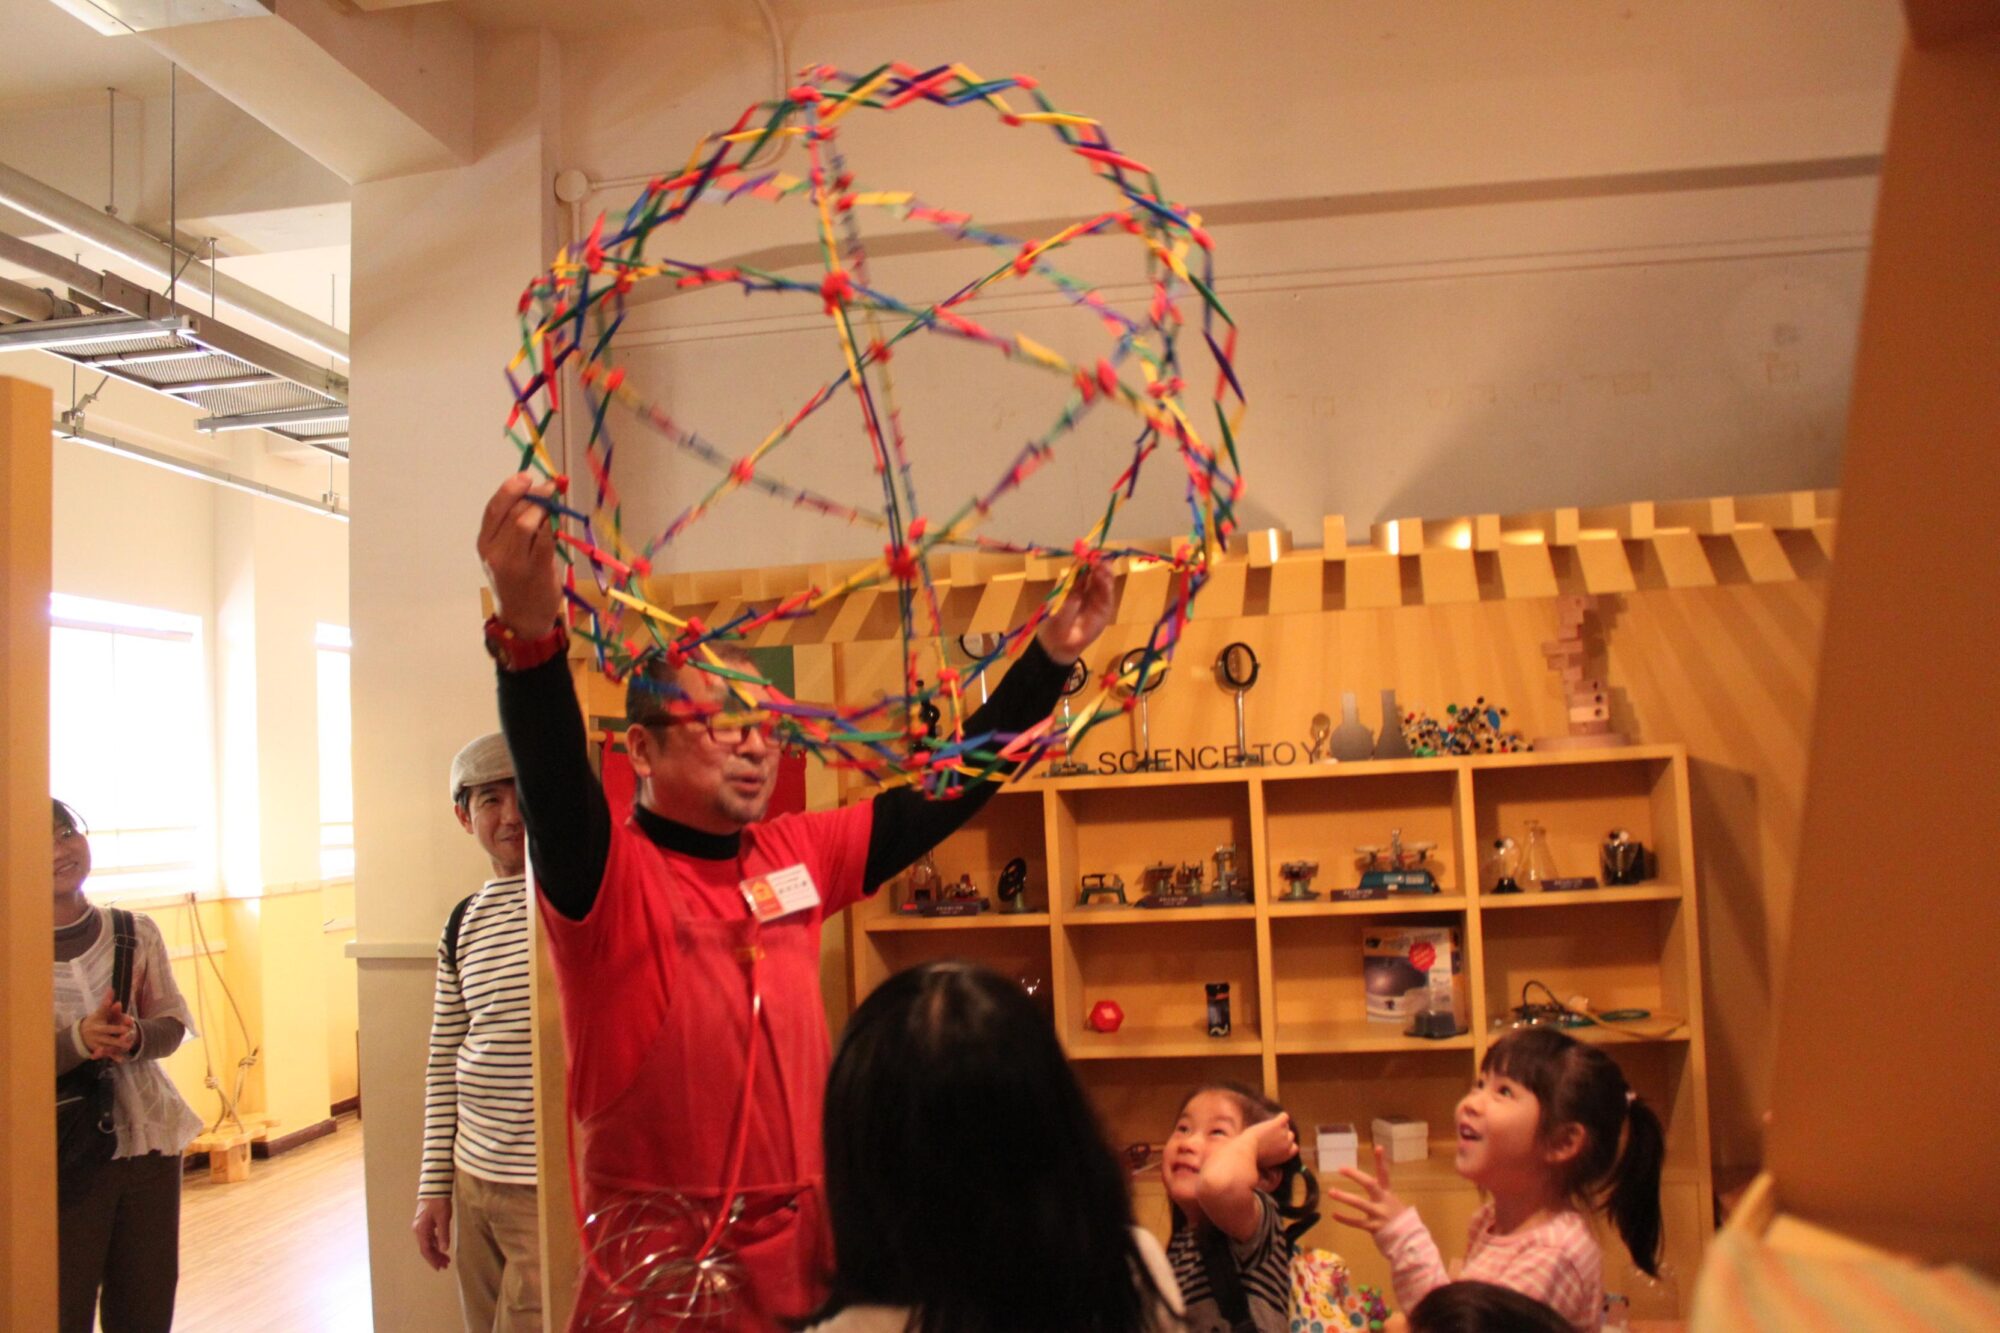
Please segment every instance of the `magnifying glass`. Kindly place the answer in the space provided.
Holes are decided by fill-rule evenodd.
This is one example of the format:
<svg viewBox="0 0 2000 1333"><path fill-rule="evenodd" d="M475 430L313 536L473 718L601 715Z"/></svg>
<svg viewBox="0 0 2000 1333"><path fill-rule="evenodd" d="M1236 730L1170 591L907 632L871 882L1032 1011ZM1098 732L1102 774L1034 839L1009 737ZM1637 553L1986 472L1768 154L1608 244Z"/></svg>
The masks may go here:
<svg viewBox="0 0 2000 1333"><path fill-rule="evenodd" d="M1086 662L1080 658L1073 663L1063 686L1061 703L1062 729L1067 736L1073 723L1071 699L1088 685L1091 676ZM1049 764L1048 775L1054 777L1081 775L1091 772L1089 765L1078 761L1071 755Z"/></svg>
<svg viewBox="0 0 2000 1333"><path fill-rule="evenodd" d="M1168 768L1167 761L1151 753L1148 696L1159 688L1166 676L1168 666L1163 658L1155 655L1143 678L1139 678L1141 664L1148 658L1148 650L1142 647L1129 650L1120 660L1120 688L1138 699L1135 727L1135 749L1139 752L1135 771L1158 771Z"/></svg>
<svg viewBox="0 0 2000 1333"><path fill-rule="evenodd" d="M980 662L998 647L1000 636L995 634L969 633L957 636L957 644L961 652L972 662ZM989 700L984 668L978 674L981 705Z"/></svg>
<svg viewBox="0 0 2000 1333"><path fill-rule="evenodd" d="M1214 662L1214 671L1219 683L1234 694L1236 729L1236 752L1225 760L1225 766L1255 766L1263 764L1262 758L1250 750L1247 743L1244 702L1248 691L1256 682L1260 673L1260 664L1254 652L1245 642L1234 642L1224 647Z"/></svg>

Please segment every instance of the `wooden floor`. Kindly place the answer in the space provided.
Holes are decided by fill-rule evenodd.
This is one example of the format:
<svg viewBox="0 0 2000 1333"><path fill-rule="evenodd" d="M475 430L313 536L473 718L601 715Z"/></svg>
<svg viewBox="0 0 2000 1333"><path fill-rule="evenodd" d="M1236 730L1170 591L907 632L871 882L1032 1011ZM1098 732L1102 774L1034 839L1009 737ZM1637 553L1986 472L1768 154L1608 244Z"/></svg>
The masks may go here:
<svg viewBox="0 0 2000 1333"><path fill-rule="evenodd" d="M253 1161L251 1180L230 1185L212 1185L205 1172L189 1174L182 1190L181 1271L174 1326L178 1333L367 1333L372 1327L364 1202L361 1122L352 1114L339 1117L335 1133L266 1161Z"/></svg>

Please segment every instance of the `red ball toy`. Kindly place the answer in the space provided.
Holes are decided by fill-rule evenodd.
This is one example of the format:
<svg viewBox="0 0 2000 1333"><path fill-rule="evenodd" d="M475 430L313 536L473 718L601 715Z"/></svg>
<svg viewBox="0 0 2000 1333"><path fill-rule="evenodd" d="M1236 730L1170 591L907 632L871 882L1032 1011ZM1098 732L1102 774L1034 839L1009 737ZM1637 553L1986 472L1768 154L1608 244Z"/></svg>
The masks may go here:
<svg viewBox="0 0 2000 1333"><path fill-rule="evenodd" d="M1094 1030L1106 1034L1115 1033L1123 1023L1124 1015L1122 1008L1114 1000L1100 1000L1092 1007L1087 1018L1087 1025Z"/></svg>

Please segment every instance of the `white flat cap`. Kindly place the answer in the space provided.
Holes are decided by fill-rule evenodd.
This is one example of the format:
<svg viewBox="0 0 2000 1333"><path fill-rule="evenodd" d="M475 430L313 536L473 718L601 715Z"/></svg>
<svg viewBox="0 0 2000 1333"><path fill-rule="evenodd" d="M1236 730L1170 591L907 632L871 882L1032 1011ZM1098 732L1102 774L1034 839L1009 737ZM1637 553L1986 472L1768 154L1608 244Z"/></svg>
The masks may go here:
<svg viewBox="0 0 2000 1333"><path fill-rule="evenodd" d="M450 797L455 805L466 789L489 783L513 778L515 773L510 754L503 736L496 732L478 738L465 745L454 758L450 772Z"/></svg>

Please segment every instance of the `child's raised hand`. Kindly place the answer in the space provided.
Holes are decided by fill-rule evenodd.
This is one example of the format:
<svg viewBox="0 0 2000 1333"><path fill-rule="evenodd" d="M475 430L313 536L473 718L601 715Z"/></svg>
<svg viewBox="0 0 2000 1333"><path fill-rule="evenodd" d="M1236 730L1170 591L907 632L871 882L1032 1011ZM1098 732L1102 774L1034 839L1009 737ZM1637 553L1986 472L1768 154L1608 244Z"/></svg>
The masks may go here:
<svg viewBox="0 0 2000 1333"><path fill-rule="evenodd" d="M1288 1114L1281 1113L1274 1117L1251 1126L1245 1133L1253 1141L1257 1165L1260 1171L1272 1170L1291 1160L1299 1151L1297 1139Z"/></svg>
<svg viewBox="0 0 2000 1333"><path fill-rule="evenodd" d="M1361 1195L1329 1187L1324 1197L1347 1207L1351 1216L1329 1209L1330 1216L1342 1223L1374 1234L1411 1207L1390 1189L1390 1171L1386 1150L1379 1144L1374 1147L1376 1171L1373 1175L1351 1167L1341 1167L1341 1174L1362 1187Z"/></svg>

